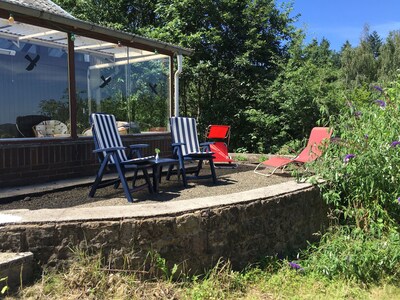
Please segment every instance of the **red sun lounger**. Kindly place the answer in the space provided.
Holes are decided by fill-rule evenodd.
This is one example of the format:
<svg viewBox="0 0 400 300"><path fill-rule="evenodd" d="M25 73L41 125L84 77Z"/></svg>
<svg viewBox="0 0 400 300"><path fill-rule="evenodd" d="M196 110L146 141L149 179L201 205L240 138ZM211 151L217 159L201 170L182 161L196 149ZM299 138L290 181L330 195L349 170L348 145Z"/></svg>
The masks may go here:
<svg viewBox="0 0 400 300"><path fill-rule="evenodd" d="M311 132L307 145L301 152L299 155L294 158L290 158L279 156L274 156L265 161L260 163L255 169L254 172L265 176L271 176L276 170L280 169L284 170L287 165L292 163L299 164L303 164L314 161L322 155L322 151L327 147L326 141L330 139L332 132L333 131L326 127L314 127ZM265 174L257 171L261 164L267 168L271 168L273 169L271 173Z"/></svg>
<svg viewBox="0 0 400 300"><path fill-rule="evenodd" d="M230 139L230 126L226 125L209 125L207 129L206 135L206 139L214 141L210 146L211 151L214 152L214 163L220 166L226 164L230 167L236 167L236 164L231 164L234 162L229 155L228 151L228 147Z"/></svg>

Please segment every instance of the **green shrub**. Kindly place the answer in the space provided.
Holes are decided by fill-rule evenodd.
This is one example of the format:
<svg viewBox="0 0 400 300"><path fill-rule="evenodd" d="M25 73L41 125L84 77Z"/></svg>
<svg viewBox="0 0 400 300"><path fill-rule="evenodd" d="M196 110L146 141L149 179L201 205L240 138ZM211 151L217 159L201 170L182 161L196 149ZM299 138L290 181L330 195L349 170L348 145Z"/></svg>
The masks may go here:
<svg viewBox="0 0 400 300"><path fill-rule="evenodd" d="M372 87L369 100L362 99L348 103L342 110L341 114L331 119L334 135L328 148L323 155L313 166L317 179L323 178L324 182L320 185L324 199L330 206L332 211L330 215L333 227L322 238L318 245L312 245L303 255L302 265L306 272L315 273L331 278L342 278L366 283L395 282L399 280L400 254L400 236L399 231L400 209L400 114L399 106L400 100L400 81L391 84L385 90L378 86Z"/></svg>
<svg viewBox="0 0 400 300"><path fill-rule="evenodd" d="M324 199L334 207L337 218L344 224L354 225L368 232L372 231L378 235L397 227L400 214L400 115L399 107L400 99L392 96L398 94L397 82L388 94L376 86L376 92L371 94L373 99L359 103L357 107L350 102L343 110L341 114L331 121L337 139L334 139L322 159L317 162L315 166L318 175L327 181L322 187Z"/></svg>
<svg viewBox="0 0 400 300"><path fill-rule="evenodd" d="M324 235L318 246L311 246L308 250L307 258L301 263L306 271L316 273L324 276L330 279L334 278L336 279L341 278L361 282L366 284L373 283L380 283L381 281L397 283L400 278L400 235L397 231L378 238L361 230L344 226L336 228Z"/></svg>

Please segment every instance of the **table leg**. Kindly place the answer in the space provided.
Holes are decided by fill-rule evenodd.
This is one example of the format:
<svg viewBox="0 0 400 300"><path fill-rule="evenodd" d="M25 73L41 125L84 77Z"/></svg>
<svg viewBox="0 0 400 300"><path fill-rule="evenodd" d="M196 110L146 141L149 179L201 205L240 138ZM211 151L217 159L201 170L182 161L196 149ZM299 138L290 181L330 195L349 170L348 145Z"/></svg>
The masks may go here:
<svg viewBox="0 0 400 300"><path fill-rule="evenodd" d="M159 181L161 176L160 172L161 170L161 164L156 164L154 165L153 166L153 186L154 192L158 192L159 185Z"/></svg>

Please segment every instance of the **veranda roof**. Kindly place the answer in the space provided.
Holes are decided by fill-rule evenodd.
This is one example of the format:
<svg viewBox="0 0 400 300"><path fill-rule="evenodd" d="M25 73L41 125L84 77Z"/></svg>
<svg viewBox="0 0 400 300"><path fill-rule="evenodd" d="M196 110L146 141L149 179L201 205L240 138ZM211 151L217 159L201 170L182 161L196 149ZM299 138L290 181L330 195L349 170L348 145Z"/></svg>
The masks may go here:
<svg viewBox="0 0 400 300"><path fill-rule="evenodd" d="M28 7L44 11L51 13L56 14L67 17L74 18L72 15L53 2L48 0L6 0L3 2L7 2L17 4Z"/></svg>
<svg viewBox="0 0 400 300"><path fill-rule="evenodd" d="M12 41L18 47L20 41L46 45L58 48L68 49L68 38L66 33L73 34L75 39L74 43L76 51L94 53L116 59L127 57L140 59L144 57L148 59L156 58L161 55L167 55L171 56L177 54L190 55L192 50L156 40L129 33L108 28L89 22L78 20L70 14L54 3L48 0L2 0L0 4L0 36ZM8 20L11 13L15 20L14 24L10 24ZM116 47L116 45L128 46L131 50L128 54L125 47Z"/></svg>

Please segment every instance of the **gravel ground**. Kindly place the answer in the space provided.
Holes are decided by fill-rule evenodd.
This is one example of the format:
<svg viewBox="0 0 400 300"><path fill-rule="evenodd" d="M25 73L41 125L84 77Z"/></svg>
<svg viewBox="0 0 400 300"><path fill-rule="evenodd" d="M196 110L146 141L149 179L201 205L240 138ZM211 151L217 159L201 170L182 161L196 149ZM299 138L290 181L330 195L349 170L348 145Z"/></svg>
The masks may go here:
<svg viewBox="0 0 400 300"><path fill-rule="evenodd" d="M180 181L174 175L168 182L164 176L157 194L150 194L147 189L132 193L135 203L174 201L217 195L228 194L264 187L292 180L290 176L276 175L267 177L256 174L253 171L256 165L249 165L241 164L235 169L217 169L218 183L214 185L211 179L195 180L188 181L189 188L185 189ZM111 186L100 189L98 189L94 198L88 197L90 186L83 186L61 191L48 193L38 196L27 197L23 200L18 200L0 205L0 210L23 209L28 209L33 210L47 208L89 207L123 205L127 205L128 203L124 195L122 188L115 189ZM201 174L210 174L207 165Z"/></svg>

